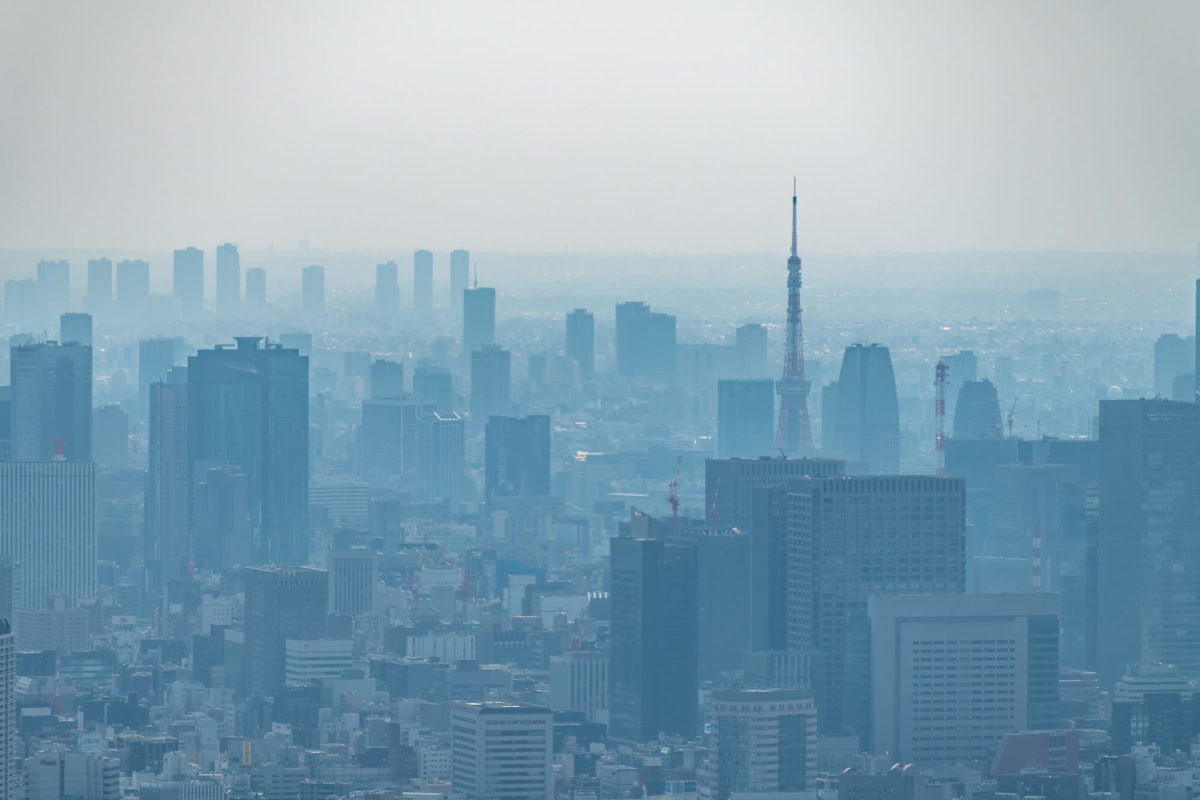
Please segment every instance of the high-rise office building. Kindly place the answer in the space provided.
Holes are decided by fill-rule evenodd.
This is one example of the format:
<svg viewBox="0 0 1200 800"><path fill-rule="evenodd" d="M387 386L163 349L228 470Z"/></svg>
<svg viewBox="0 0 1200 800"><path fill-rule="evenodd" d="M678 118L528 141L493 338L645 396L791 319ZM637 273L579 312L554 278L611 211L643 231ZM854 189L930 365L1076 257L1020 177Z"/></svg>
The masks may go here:
<svg viewBox="0 0 1200 800"><path fill-rule="evenodd" d="M17 460L47 461L59 454L73 462L91 461L92 365L92 349L87 345L49 343L13 346L10 352L11 387L12 455Z"/></svg>
<svg viewBox="0 0 1200 800"><path fill-rule="evenodd" d="M1097 545L1098 617L1100 621L1097 671L1102 687L1112 687L1131 662L1174 664L1187 674L1200 674L1200 537L1196 537L1196 520L1200 518L1200 404L1152 400L1111 400L1100 402L1100 434L1099 539Z"/></svg>
<svg viewBox="0 0 1200 800"><path fill-rule="evenodd" d="M302 270L302 308L305 315L311 317L321 316L325 311L325 269L319 265L311 265Z"/></svg>
<svg viewBox="0 0 1200 800"><path fill-rule="evenodd" d="M148 416L150 404L150 387L153 383L167 380L168 373L182 361L184 353L185 343L181 337L171 337L142 340L138 342L138 370L139 406L142 419Z"/></svg>
<svg viewBox="0 0 1200 800"><path fill-rule="evenodd" d="M20 796L20 765L21 741L17 723L18 711L16 704L17 660L15 637L11 617L0 618L0 800L17 800Z"/></svg>
<svg viewBox="0 0 1200 800"><path fill-rule="evenodd" d="M378 581L377 554L373 549L359 548L330 551L328 558L330 593L330 609L332 613L354 617L372 612L374 604L374 591Z"/></svg>
<svg viewBox="0 0 1200 800"><path fill-rule="evenodd" d="M986 378L979 381L964 381L959 388L955 410L952 437L958 439L1001 439L1004 432L996 387Z"/></svg>
<svg viewBox="0 0 1200 800"><path fill-rule="evenodd" d="M418 250L414 252L413 273L414 309L419 313L428 313L432 311L433 305L433 252L426 250Z"/></svg>
<svg viewBox="0 0 1200 800"><path fill-rule="evenodd" d="M436 409L431 402L410 397L402 396L363 400L361 412L362 448L362 476L364 480L373 480L386 484L391 476L417 472L421 467L422 419Z"/></svg>
<svg viewBox="0 0 1200 800"><path fill-rule="evenodd" d="M239 253L236 244L226 243L216 247L216 310L219 315L228 316L238 314L241 309L241 270Z"/></svg>
<svg viewBox="0 0 1200 800"><path fill-rule="evenodd" d="M327 571L308 567L251 567L245 571L245 649L246 691L271 696L285 684L286 640L312 640L324 638L327 627L329 580Z"/></svg>
<svg viewBox="0 0 1200 800"><path fill-rule="evenodd" d="M0 557L21 565L21 607L43 607L51 597L63 595L69 605L97 597L97 533L95 515L95 468L91 462L49 461L0 461Z"/></svg>
<svg viewBox="0 0 1200 800"><path fill-rule="evenodd" d="M455 404L452 376L448 368L424 365L416 368L413 374L413 395L433 403L440 414L450 414L454 412Z"/></svg>
<svg viewBox="0 0 1200 800"><path fill-rule="evenodd" d="M44 320L39 317L38 306L38 295L37 282L32 279L21 280L7 279L4 285L4 304L3 308L5 321L24 327L30 327L43 324Z"/></svg>
<svg viewBox="0 0 1200 800"><path fill-rule="evenodd" d="M945 356L941 360L947 364L947 383L945 395L947 413L951 415L948 422L953 425L953 415L957 406L957 399L960 388L964 382L978 380L978 358L972 350L962 350L954 354Z"/></svg>
<svg viewBox="0 0 1200 800"><path fill-rule="evenodd" d="M70 269L68 261L55 261L41 260L37 266L38 309L43 319L52 319L68 309L70 299Z"/></svg>
<svg viewBox="0 0 1200 800"><path fill-rule="evenodd" d="M293 565L308 562L309 408L308 403L308 359L295 350L271 344L261 345L261 337L236 337L236 346L201 351L188 359L189 483L195 483L197 463L238 465L248 478L254 562Z"/></svg>
<svg viewBox="0 0 1200 800"><path fill-rule="evenodd" d="M146 479L145 516L148 539L145 545L146 557L157 559L159 574L164 581L187 575L188 560L192 553L188 516L189 496L188 419L187 410L188 388L178 375L164 377L151 384L148 391L149 452Z"/></svg>
<svg viewBox="0 0 1200 800"><path fill-rule="evenodd" d="M676 318L672 315L653 311L643 302L626 302L616 305L616 350L617 372L624 377L639 377L652 378L659 381L669 381L674 377L676 354Z"/></svg>
<svg viewBox="0 0 1200 800"><path fill-rule="evenodd" d="M93 319L91 314L79 312L69 312L61 315L59 341L63 344L78 344L91 347L93 343Z"/></svg>
<svg viewBox="0 0 1200 800"><path fill-rule="evenodd" d="M248 565L252 558L252 530L248 503L249 489L248 477L238 466L222 465L205 471L194 488L196 513L190 553L198 569L210 569L215 573L223 573L233 568Z"/></svg>
<svg viewBox="0 0 1200 800"><path fill-rule="evenodd" d="M707 766L708 790L706 796L718 800L727 800L734 794L803 792L814 786L817 766L817 712L811 692L805 689L782 689L719 689L713 691L712 734Z"/></svg>
<svg viewBox="0 0 1200 800"><path fill-rule="evenodd" d="M550 418L546 415L533 415L522 418L493 415L488 418L485 428L485 497L524 495L550 495Z"/></svg>
<svg viewBox="0 0 1200 800"><path fill-rule="evenodd" d="M440 498L449 501L452 510L463 500L465 467L465 423L457 413L427 413L422 421L421 475L424 481L423 494L428 498Z"/></svg>
<svg viewBox="0 0 1200 800"><path fill-rule="evenodd" d="M1191 373L1195 366L1196 356L1196 340L1194 336L1182 337L1173 333L1164 333L1156 340L1153 351L1154 365L1154 390L1156 395L1165 399L1172 397L1173 383L1179 376Z"/></svg>
<svg viewBox="0 0 1200 800"><path fill-rule="evenodd" d="M962 479L916 476L857 477L798 478L788 483L787 599L787 649L818 652L823 656L818 683L822 730L833 733L852 732L865 737L869 721L858 713L853 701L847 709L848 678L863 667L850 635L855 619L864 619L869 596L902 590L918 594L962 593L965 589L964 559L965 537L965 488Z"/></svg>
<svg viewBox="0 0 1200 800"><path fill-rule="evenodd" d="M477 432L483 431L490 416L510 414L512 409L511 396L511 353L497 345L485 345L471 353L471 394L470 399L471 429Z"/></svg>
<svg viewBox="0 0 1200 800"><path fill-rule="evenodd" d="M143 260L123 260L116 265L116 302L125 314L139 314L147 305L149 301L149 264Z"/></svg>
<svg viewBox="0 0 1200 800"><path fill-rule="evenodd" d="M394 315L399 313L399 300L398 267L394 261L390 261L376 265L376 276L374 302L376 313L383 315Z"/></svg>
<svg viewBox="0 0 1200 800"><path fill-rule="evenodd" d="M869 599L871 752L885 752L900 761L930 765L975 762L992 758L1006 734L1059 727L1059 640L1058 597L1052 594L944 595L878 595Z"/></svg>
<svg viewBox="0 0 1200 800"><path fill-rule="evenodd" d="M735 335L735 345L737 352L737 359L743 371L739 377L750 379L760 379L768 377L767 360L767 350L768 342L767 331L764 325L756 323L748 323L737 327Z"/></svg>
<svg viewBox="0 0 1200 800"><path fill-rule="evenodd" d="M267 300L266 269L259 267L252 267L245 270L245 298L247 306L258 311L265 308Z"/></svg>
<svg viewBox="0 0 1200 800"><path fill-rule="evenodd" d="M469 284L469 270L470 256L467 250L458 249L451 252L450 257L449 292L449 306L453 315L456 319L461 318L463 307L463 294Z"/></svg>
<svg viewBox="0 0 1200 800"><path fill-rule="evenodd" d="M487 702L483 703L455 701L450 708L451 750L451 778L454 792L469 800L554 800L553 748L553 713L547 708L521 703Z"/></svg>
<svg viewBox="0 0 1200 800"><path fill-rule="evenodd" d="M121 773L121 759L80 751L43 750L24 760L25 784L25 800L54 800L69 797L79 800L119 800L122 796L120 783Z"/></svg>
<svg viewBox="0 0 1200 800"><path fill-rule="evenodd" d="M396 398L404 396L404 363L382 359L375 359L370 366L370 396L375 399Z"/></svg>
<svg viewBox="0 0 1200 800"><path fill-rule="evenodd" d="M786 458L775 456L762 456L754 458L705 459L705 508L714 512L714 525L718 528L738 528L749 531L754 518L754 491L759 488L780 486L793 478L809 476L832 476L845 474L845 462L838 459L808 457Z"/></svg>
<svg viewBox="0 0 1200 800"><path fill-rule="evenodd" d="M772 379L718 380L717 443L718 458L752 458L771 455L775 436L775 385Z"/></svg>
<svg viewBox="0 0 1200 800"><path fill-rule="evenodd" d="M494 288L487 287L483 288L476 287L464 290L462 299L463 319L463 329L462 340L464 354L471 354L481 347L495 343L496 292Z"/></svg>
<svg viewBox="0 0 1200 800"><path fill-rule="evenodd" d="M203 251L194 247L174 250L173 263L173 293L179 302L182 313L186 315L197 315L203 312L204 304L204 274Z"/></svg>
<svg viewBox="0 0 1200 800"><path fill-rule="evenodd" d="M567 356L575 361L578 366L580 381L589 381L594 375L594 316L585 309L575 309L566 316L566 343L565 352Z"/></svg>
<svg viewBox="0 0 1200 800"><path fill-rule="evenodd" d="M85 308L92 313L107 313L111 308L113 300L113 263L109 258L88 259L87 266L87 289L85 301Z"/></svg>
<svg viewBox="0 0 1200 800"><path fill-rule="evenodd" d="M855 345L846 348L836 388L836 414L833 420L825 419L825 452L843 458L852 465L861 467L871 474L896 474L899 470L899 406L891 358L888 348L875 344L869 346Z"/></svg>
<svg viewBox="0 0 1200 800"><path fill-rule="evenodd" d="M649 539L616 536L610 542L611 586L609 689L609 738L634 744L654 740L661 733L692 738L697 728L699 590L695 547Z"/></svg>

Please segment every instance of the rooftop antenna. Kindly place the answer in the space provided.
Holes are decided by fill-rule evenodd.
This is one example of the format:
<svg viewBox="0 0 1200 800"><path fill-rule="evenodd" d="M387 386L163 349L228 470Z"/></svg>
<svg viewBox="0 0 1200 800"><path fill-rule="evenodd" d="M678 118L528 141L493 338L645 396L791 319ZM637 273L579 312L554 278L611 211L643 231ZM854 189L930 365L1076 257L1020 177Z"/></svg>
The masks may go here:
<svg viewBox="0 0 1200 800"><path fill-rule="evenodd" d="M478 272L477 261L474 264L474 283L473 288L478 289Z"/></svg>

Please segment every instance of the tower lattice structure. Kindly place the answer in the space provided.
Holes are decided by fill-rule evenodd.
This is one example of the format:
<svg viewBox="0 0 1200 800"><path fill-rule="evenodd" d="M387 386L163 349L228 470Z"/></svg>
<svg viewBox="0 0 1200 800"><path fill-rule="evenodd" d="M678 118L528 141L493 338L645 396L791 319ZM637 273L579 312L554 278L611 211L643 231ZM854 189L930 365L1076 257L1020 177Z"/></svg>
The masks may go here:
<svg viewBox="0 0 1200 800"><path fill-rule="evenodd" d="M776 385L780 403L775 445L784 456L793 456L811 453L814 449L808 411L808 398L811 386L805 375L801 303L801 260L797 253L797 199L794 185L792 204L792 229L791 250L788 262L788 297L786 338L783 375Z"/></svg>

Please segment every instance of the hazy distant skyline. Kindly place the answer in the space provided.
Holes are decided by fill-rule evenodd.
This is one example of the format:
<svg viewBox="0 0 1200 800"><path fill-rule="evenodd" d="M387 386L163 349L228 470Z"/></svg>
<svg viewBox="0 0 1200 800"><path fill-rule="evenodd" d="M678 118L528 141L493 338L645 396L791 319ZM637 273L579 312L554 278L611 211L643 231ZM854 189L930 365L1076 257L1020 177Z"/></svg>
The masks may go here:
<svg viewBox="0 0 1200 800"><path fill-rule="evenodd" d="M5 2L0 42L0 248L161 249L235 241L248 248L293 248L300 238L321 249L387 249L416 242L433 250L785 251L792 174L800 179L801 249L828 252L998 250L1191 251L1200 237L1200 5L1182 2L1139 4L1079 1L990 3L506 4L61 3Z"/></svg>

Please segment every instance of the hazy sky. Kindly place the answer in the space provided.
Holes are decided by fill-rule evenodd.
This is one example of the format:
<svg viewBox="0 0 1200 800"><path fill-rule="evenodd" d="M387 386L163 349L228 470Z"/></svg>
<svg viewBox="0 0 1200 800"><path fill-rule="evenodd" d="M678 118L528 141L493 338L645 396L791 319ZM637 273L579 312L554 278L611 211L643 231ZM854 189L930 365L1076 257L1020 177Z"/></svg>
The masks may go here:
<svg viewBox="0 0 1200 800"><path fill-rule="evenodd" d="M1043 249L1194 251L1200 228L1200 3L1054 2L504 3L4 2L0 7L0 248L164 248L234 241L246 248L293 248L301 237L320 248L532 250L782 251L787 247L791 175L800 177L801 247L808 251Z"/></svg>

